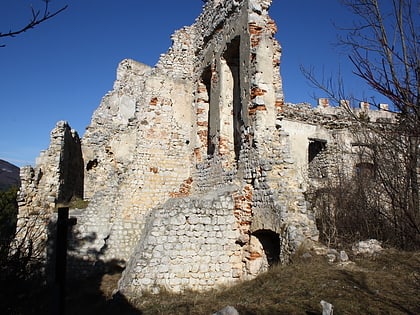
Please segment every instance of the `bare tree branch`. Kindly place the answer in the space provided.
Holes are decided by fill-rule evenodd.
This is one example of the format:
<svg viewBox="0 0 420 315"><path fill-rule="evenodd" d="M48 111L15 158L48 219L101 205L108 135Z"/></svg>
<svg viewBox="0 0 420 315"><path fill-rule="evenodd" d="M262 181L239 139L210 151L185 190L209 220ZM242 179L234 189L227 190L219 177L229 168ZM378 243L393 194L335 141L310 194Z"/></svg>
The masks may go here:
<svg viewBox="0 0 420 315"><path fill-rule="evenodd" d="M62 12L68 8L68 4L61 8L52 12L49 11L49 2L52 0L44 0L45 2L43 13L41 15L41 10L36 10L31 5L31 18L29 22L25 25L19 28L14 30L10 30L6 33L0 32L0 38L9 37L14 37L29 30L42 23L54 17ZM4 47L7 45L3 44L0 47Z"/></svg>
<svg viewBox="0 0 420 315"><path fill-rule="evenodd" d="M349 51L349 58L354 67L353 73L364 81L369 86L392 102L392 108L398 119L393 123L371 123L353 115L358 122L354 137L361 137L360 142L366 144L373 149L369 161L375 161L376 176L373 181L375 185L370 191L365 191L365 182L354 194L364 196L370 196L366 200L360 199L360 206L372 209L379 207L374 212L387 220L396 236L394 240L401 247L420 248L420 45L419 4L411 0L391 0L387 1L371 0L343 0L344 5L348 7L356 19L350 27L340 29L347 34L339 43ZM314 86L320 89L330 98L339 102L340 99L349 99L344 93L344 83L341 77L325 79L318 79L313 70L302 68L302 73ZM339 199L345 195L337 193L337 206L346 205L346 200ZM350 200L354 200L355 196L351 196ZM391 234L386 238L392 238Z"/></svg>

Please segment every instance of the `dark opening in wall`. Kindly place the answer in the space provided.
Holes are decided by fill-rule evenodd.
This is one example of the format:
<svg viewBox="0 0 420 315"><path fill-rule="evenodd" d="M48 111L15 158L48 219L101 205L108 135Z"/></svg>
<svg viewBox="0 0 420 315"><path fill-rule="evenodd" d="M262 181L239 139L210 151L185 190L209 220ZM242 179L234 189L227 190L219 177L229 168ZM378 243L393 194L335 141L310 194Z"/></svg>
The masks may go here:
<svg viewBox="0 0 420 315"><path fill-rule="evenodd" d="M86 166L86 170L88 171L92 169L97 167L98 163L98 161L99 160L96 159L88 161L87 165Z"/></svg>
<svg viewBox="0 0 420 315"><path fill-rule="evenodd" d="M215 129L214 119L216 115L215 111L218 109L213 105L212 107L211 88L212 88L211 83L212 74L211 67L209 66L204 69L201 79L206 88L207 95L209 107L208 110L207 124L208 128L207 133L207 156L213 156L215 152L215 145L214 141L216 133L216 127Z"/></svg>
<svg viewBox="0 0 420 315"><path fill-rule="evenodd" d="M314 139L310 138L309 140L308 155L308 163L311 163L319 153L325 149L327 141L326 140L318 139Z"/></svg>
<svg viewBox="0 0 420 315"><path fill-rule="evenodd" d="M240 71L240 37L236 36L227 47L226 51L224 52L223 57L226 61L229 67L232 74L233 80L233 92L232 90L233 98L233 142L234 144L235 158L238 162L241 146L241 129L244 123L243 121L242 114L241 90Z"/></svg>
<svg viewBox="0 0 420 315"><path fill-rule="evenodd" d="M279 234L273 231L269 230L262 229L264 230L258 230L252 233L259 240L262 245L267 258L268 263L270 267L280 262L280 238Z"/></svg>

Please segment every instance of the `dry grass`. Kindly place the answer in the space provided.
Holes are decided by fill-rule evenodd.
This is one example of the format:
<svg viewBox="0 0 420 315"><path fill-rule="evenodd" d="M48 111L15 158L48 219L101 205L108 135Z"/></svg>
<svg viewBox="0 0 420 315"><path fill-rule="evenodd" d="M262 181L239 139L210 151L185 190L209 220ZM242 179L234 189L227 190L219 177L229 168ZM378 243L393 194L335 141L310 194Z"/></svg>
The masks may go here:
<svg viewBox="0 0 420 315"><path fill-rule="evenodd" d="M285 266L279 266L251 281L244 282L229 288L202 293L188 292L181 294L172 294L165 292L158 295L147 294L128 303L123 297L114 302L109 299L118 282L118 274L104 276L96 286L97 292L102 292L100 298L87 294L81 290L74 296L70 297L68 314L91 314L95 313L108 314L169 314L173 315L180 314L211 314L228 305L234 306L241 315L262 314L321 314L320 300L326 300L334 305L334 314L420 314L420 253L389 251L373 258L353 258L353 263L345 265L329 264L322 256L295 260L293 264ZM77 301L79 307L75 308L72 301Z"/></svg>

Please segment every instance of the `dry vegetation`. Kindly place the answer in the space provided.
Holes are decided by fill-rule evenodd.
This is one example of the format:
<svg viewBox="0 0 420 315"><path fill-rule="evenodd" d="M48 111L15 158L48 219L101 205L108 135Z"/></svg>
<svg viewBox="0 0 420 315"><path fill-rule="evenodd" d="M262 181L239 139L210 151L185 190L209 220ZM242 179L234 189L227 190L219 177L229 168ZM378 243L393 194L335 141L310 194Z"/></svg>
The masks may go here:
<svg viewBox="0 0 420 315"><path fill-rule="evenodd" d="M262 314L321 314L320 300L324 300L334 304L334 314L420 314L420 252L401 252L393 250L388 250L372 258L351 257L352 263L344 265L328 263L324 257L299 258L289 265L275 267L268 272L251 281L244 282L229 288L202 293L188 292L181 294L172 294L165 292L158 295L147 294L128 303L123 297L110 299L119 277L119 273L105 275L100 279L90 279L82 283L73 283L69 291L68 304L68 314L182 314L211 314L229 305L234 306L241 315Z"/></svg>

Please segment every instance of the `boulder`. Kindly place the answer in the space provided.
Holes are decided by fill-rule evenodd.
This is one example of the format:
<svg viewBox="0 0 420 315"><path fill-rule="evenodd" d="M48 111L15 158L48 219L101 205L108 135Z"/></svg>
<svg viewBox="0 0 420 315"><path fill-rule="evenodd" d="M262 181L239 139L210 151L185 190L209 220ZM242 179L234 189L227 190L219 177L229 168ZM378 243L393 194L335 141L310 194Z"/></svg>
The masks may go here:
<svg viewBox="0 0 420 315"><path fill-rule="evenodd" d="M352 250L355 255L364 255L371 256L378 253L382 251L383 249L380 242L378 240L374 239L369 239L371 240L361 241L357 243L352 246Z"/></svg>
<svg viewBox="0 0 420 315"><path fill-rule="evenodd" d="M226 306L226 307L215 313L212 315L239 315L239 313L234 307L230 306Z"/></svg>
<svg viewBox="0 0 420 315"><path fill-rule="evenodd" d="M323 300L322 299L320 303L322 307L322 315L333 315L333 305Z"/></svg>

